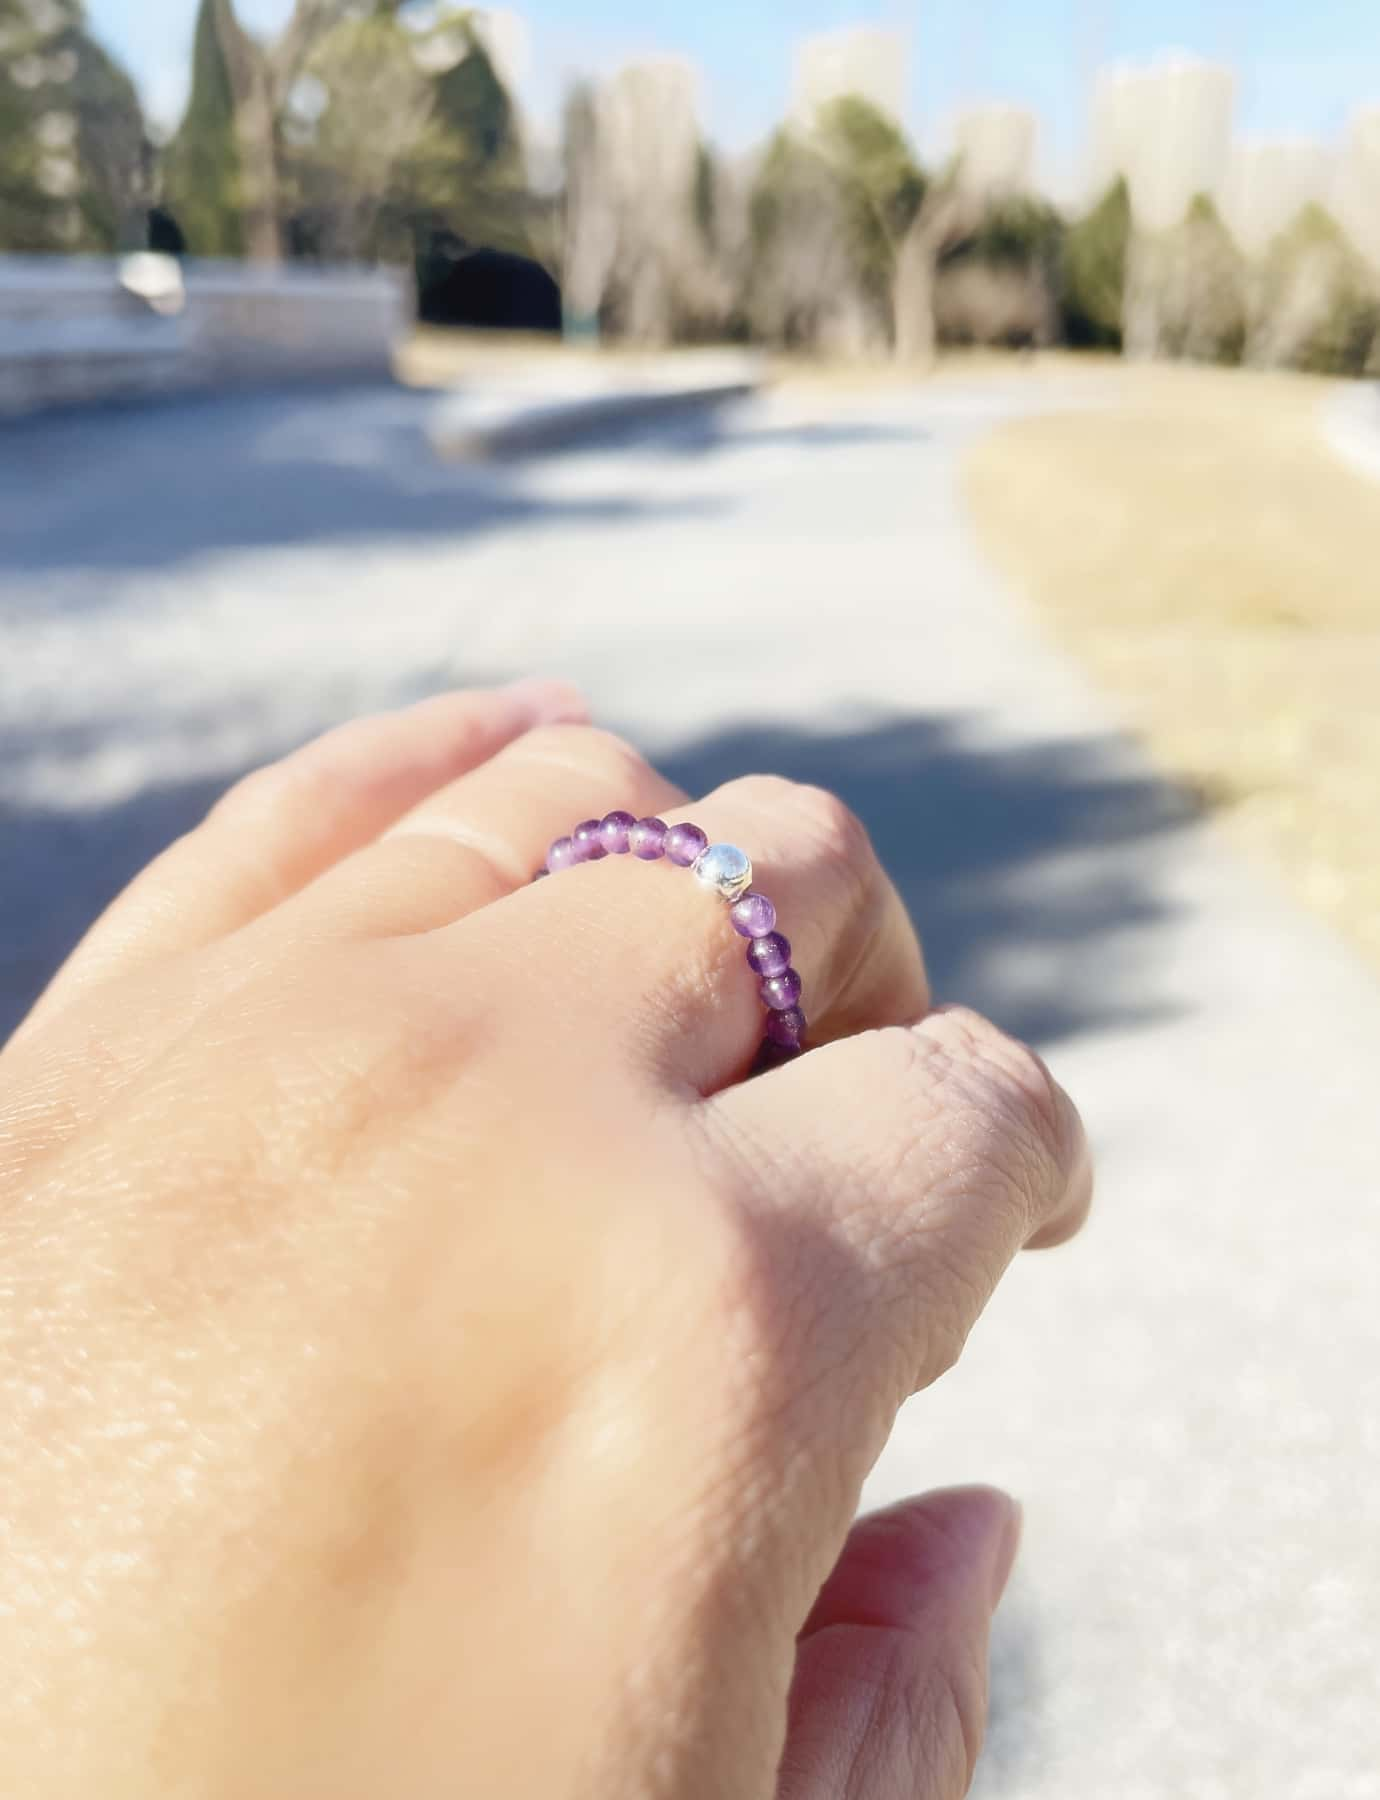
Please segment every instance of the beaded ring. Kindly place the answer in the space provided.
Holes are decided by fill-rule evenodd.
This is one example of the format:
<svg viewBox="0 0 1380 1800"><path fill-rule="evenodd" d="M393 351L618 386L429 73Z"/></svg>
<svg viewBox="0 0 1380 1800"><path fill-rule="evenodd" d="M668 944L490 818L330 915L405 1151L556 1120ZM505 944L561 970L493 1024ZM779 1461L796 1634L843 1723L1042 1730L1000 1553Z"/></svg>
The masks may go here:
<svg viewBox="0 0 1380 1800"><path fill-rule="evenodd" d="M794 1056L802 1051L806 1019L800 1006L801 978L790 962L791 947L786 937L776 930L776 907L766 895L752 889L752 863L743 851L729 844L711 844L704 830L688 822L669 826L660 817L639 818L617 809L601 819L589 819L578 824L569 835L555 840L534 880L580 864L629 853L644 862L662 859L685 868L727 903L732 929L748 940L746 958L766 1008L764 1054L767 1060Z"/></svg>

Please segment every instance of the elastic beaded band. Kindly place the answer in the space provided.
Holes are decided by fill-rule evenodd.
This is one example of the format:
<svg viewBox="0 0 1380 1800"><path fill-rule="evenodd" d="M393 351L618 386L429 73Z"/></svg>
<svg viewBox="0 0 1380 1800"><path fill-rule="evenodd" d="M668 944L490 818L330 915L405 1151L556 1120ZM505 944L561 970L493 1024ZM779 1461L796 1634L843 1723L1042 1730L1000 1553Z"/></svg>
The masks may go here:
<svg viewBox="0 0 1380 1800"><path fill-rule="evenodd" d="M732 845L710 843L705 832L691 823L671 825L656 817L636 819L627 811L615 810L600 820L585 820L550 846L545 865L534 879L607 856L629 854L646 861L663 859L688 869L727 903L732 928L748 941L746 955L766 1008L763 1054L768 1062L800 1054L807 1021L799 1003L803 983L790 963L790 941L776 929L776 908L767 896L751 888L752 864L746 853Z"/></svg>

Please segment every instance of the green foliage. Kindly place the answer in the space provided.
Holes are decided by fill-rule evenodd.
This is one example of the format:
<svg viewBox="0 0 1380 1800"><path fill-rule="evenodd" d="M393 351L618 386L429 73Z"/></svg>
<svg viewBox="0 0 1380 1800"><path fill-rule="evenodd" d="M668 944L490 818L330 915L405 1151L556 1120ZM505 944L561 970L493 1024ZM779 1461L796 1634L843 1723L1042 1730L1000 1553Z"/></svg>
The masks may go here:
<svg viewBox="0 0 1380 1800"><path fill-rule="evenodd" d="M35 53L37 37L19 0L0 0L0 28L6 51L0 59L0 251L23 252L48 250L58 247L57 223L51 197L44 191L39 178L40 151L35 132L37 113L35 89L18 78L28 58Z"/></svg>
<svg viewBox="0 0 1380 1800"><path fill-rule="evenodd" d="M131 81L86 32L81 8L72 0L48 9L40 32L23 0L0 0L0 192L0 249L16 251L108 250L117 246L147 198L147 149L140 106Z"/></svg>
<svg viewBox="0 0 1380 1800"><path fill-rule="evenodd" d="M77 148L81 179L79 197L83 244L95 249L141 248L145 240L152 157L137 91L128 75L99 44L80 32L68 35L78 66L71 93L77 124Z"/></svg>
<svg viewBox="0 0 1380 1800"><path fill-rule="evenodd" d="M1208 195L1194 197L1181 224L1144 248L1141 273L1146 302L1154 311L1154 353L1176 359L1232 365L1241 361L1247 334L1246 267L1244 258Z"/></svg>
<svg viewBox="0 0 1380 1800"><path fill-rule="evenodd" d="M244 254L246 236L240 196L240 164L235 125L235 109L230 76L217 29L215 0L201 0L194 36L191 90L185 114L165 157L163 182L164 204L180 226L191 254L235 257Z"/></svg>
<svg viewBox="0 0 1380 1800"><path fill-rule="evenodd" d="M528 220L530 211L517 113L512 100L480 38L466 20L459 27L468 42L464 56L435 80L435 126L422 174L423 200L429 205L432 222L470 243L530 254Z"/></svg>
<svg viewBox="0 0 1380 1800"><path fill-rule="evenodd" d="M839 181L860 276L866 290L880 297L890 292L899 244L924 201L927 183L899 126L862 96L844 96L823 111L817 128L822 154Z"/></svg>
<svg viewBox="0 0 1380 1800"><path fill-rule="evenodd" d="M1132 226L1129 190L1125 179L1118 177L1090 213L1068 227L1063 239L1061 281L1065 336L1072 345L1121 348L1126 274Z"/></svg>
<svg viewBox="0 0 1380 1800"><path fill-rule="evenodd" d="M1288 351L1291 364L1308 372L1356 377L1364 373L1380 340L1380 285L1335 219L1322 206L1312 204L1304 208L1268 249L1261 271L1261 310L1267 314L1292 304L1304 313Z"/></svg>
<svg viewBox="0 0 1380 1800"><path fill-rule="evenodd" d="M1030 196L1015 194L996 198L984 206L972 230L956 240L940 257L941 266L974 261L993 268L1051 269L1057 264L1066 230L1056 209Z"/></svg>

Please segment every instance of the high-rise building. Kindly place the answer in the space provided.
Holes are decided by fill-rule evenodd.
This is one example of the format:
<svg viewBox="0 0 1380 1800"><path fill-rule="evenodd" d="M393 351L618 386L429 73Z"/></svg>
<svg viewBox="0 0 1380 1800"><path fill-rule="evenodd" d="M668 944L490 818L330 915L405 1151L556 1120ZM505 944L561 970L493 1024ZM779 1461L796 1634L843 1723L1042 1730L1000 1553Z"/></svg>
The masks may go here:
<svg viewBox="0 0 1380 1800"><path fill-rule="evenodd" d="M1152 231L1179 224L1196 194L1220 200L1225 185L1230 155L1235 82L1230 69L1191 57L1174 55L1141 66L1117 65L1098 73L1093 98L1089 188L1095 197L1120 175L1126 178L1137 223Z"/></svg>
<svg viewBox="0 0 1380 1800"><path fill-rule="evenodd" d="M859 26L813 36L802 41L795 54L790 107L791 118L807 128L824 105L851 95L861 96L893 119L901 120L905 109L907 70L906 39L899 33L881 28Z"/></svg>
<svg viewBox="0 0 1380 1800"><path fill-rule="evenodd" d="M1250 256L1260 255L1308 204L1326 202L1332 181L1334 157L1327 147L1317 140L1301 137L1241 142L1232 148L1222 195L1222 218L1242 249Z"/></svg>
<svg viewBox="0 0 1380 1800"><path fill-rule="evenodd" d="M1349 122L1339 158L1332 204L1337 218L1357 248L1380 269L1380 105L1372 105L1355 111Z"/></svg>
<svg viewBox="0 0 1380 1800"><path fill-rule="evenodd" d="M954 147L959 159L958 179L970 191L988 195L1027 191L1033 186L1037 124L1033 111L1010 104L992 103L969 108L957 116L953 129Z"/></svg>

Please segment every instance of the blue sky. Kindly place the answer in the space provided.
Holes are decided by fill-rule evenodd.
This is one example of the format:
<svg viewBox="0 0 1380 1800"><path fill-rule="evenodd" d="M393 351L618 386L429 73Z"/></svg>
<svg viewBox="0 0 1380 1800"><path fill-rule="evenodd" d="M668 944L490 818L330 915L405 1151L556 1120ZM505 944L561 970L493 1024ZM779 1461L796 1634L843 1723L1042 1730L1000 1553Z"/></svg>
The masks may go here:
<svg viewBox="0 0 1380 1800"><path fill-rule="evenodd" d="M732 148L750 143L783 113L789 90L792 46L801 36L861 22L902 29L910 40L910 127L925 149L942 147L947 116L970 97L1010 99L1033 107L1040 116L1046 166L1058 185L1076 165L1085 114L1088 70L1097 63L1179 50L1230 62L1239 76L1238 126L1245 133L1336 136L1353 106L1380 102L1380 0L1087 0L880 0L866 12L822 0L638 0L532 0L520 7L532 37L526 99L537 114L553 117L563 85L579 69L598 73L630 55L667 50L693 57L703 73L703 113L711 135ZM93 28L139 80L155 119L173 121L183 96L196 0L86 0ZM291 0L238 0L240 16L252 28L273 29L289 11Z"/></svg>

